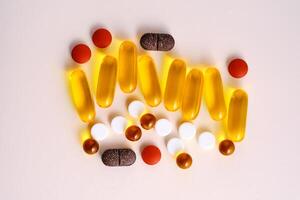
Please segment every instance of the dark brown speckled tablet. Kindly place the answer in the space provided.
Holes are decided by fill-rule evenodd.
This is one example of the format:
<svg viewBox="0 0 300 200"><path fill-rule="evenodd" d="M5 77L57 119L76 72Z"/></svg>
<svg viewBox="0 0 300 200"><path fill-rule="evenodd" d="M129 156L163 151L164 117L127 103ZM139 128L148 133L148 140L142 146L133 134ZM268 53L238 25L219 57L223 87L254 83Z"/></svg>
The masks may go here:
<svg viewBox="0 0 300 200"><path fill-rule="evenodd" d="M161 51L167 51L171 50L174 46L175 45L175 41L173 37L169 34L159 33L146 33L141 37L140 42L141 46L146 50Z"/></svg>
<svg viewBox="0 0 300 200"><path fill-rule="evenodd" d="M107 166L112 166L110 167L117 166L128 166L132 165L135 161L136 160L136 156L135 152L130 149L107 149L102 155L102 159L103 163Z"/></svg>

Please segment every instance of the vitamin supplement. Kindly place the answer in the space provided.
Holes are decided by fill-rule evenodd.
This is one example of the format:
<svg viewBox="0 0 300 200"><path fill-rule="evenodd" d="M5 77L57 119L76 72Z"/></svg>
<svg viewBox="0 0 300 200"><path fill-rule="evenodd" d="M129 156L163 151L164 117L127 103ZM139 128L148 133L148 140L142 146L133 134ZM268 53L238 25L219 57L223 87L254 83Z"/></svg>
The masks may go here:
<svg viewBox="0 0 300 200"><path fill-rule="evenodd" d="M166 119L160 119L156 122L155 127L155 131L158 135L163 136L169 135L171 133L172 129L172 125L170 121Z"/></svg>
<svg viewBox="0 0 300 200"><path fill-rule="evenodd" d="M141 126L145 129L148 130L152 129L155 126L156 120L155 116L150 113L147 113L143 115L140 119Z"/></svg>
<svg viewBox="0 0 300 200"><path fill-rule="evenodd" d="M214 120L218 121L223 119L226 115L226 107L224 97L222 80L219 71L215 68L207 68L205 72L205 81L204 86L205 84L205 99L207 107L208 110L210 115Z"/></svg>
<svg viewBox="0 0 300 200"><path fill-rule="evenodd" d="M214 148L215 146L216 140L214 135L210 132L206 131L207 132L204 132L199 135L198 142L201 148L205 150L210 150Z"/></svg>
<svg viewBox="0 0 300 200"><path fill-rule="evenodd" d="M140 42L141 46L146 50L161 51L167 51L171 50L174 46L175 45L175 41L173 37L169 34L159 33L146 33L141 37Z"/></svg>
<svg viewBox="0 0 300 200"><path fill-rule="evenodd" d="M155 65L151 57L147 55L144 55L140 57L138 64L138 75L140 88L143 95L148 105L154 107L161 103L161 90L159 82L155 68Z"/></svg>
<svg viewBox="0 0 300 200"><path fill-rule="evenodd" d="M136 160L136 156L135 152L130 149L107 149L102 155L102 161L104 164L104 165L113 167L114 166L129 166L133 164Z"/></svg>
<svg viewBox="0 0 300 200"><path fill-rule="evenodd" d="M192 69L188 74L186 79L184 88L182 104L182 108L183 118L186 120L192 120L196 118L199 112L201 103L203 89L204 81L203 73L199 70L197 69Z"/></svg>
<svg viewBox="0 0 300 200"><path fill-rule="evenodd" d="M78 63L81 64L85 63L85 62L89 61L89 60L91 56L91 51L89 47L87 45L83 44L77 44L72 50L71 55L73 60Z"/></svg>
<svg viewBox="0 0 300 200"><path fill-rule="evenodd" d="M179 167L183 169L185 169L189 168L192 164L192 157L187 153L182 153L178 155L176 159L176 162L178 166Z"/></svg>
<svg viewBox="0 0 300 200"><path fill-rule="evenodd" d="M195 136L196 132L196 128L194 124L189 122L185 122L180 125L178 130L179 134L182 139L191 139Z"/></svg>
<svg viewBox="0 0 300 200"><path fill-rule="evenodd" d="M128 93L132 92L136 89L137 81L137 52L135 44L130 41L125 41L120 45L119 52L118 81L123 92Z"/></svg>
<svg viewBox="0 0 300 200"><path fill-rule="evenodd" d="M102 63L100 67L99 73L98 80L96 95L97 104L101 107L105 108L109 107L112 103L114 98L116 82L117 74L117 61L114 57L110 56L105 56Z"/></svg>
<svg viewBox="0 0 300 200"><path fill-rule="evenodd" d="M159 148L153 145L148 145L150 146L146 146L142 151L142 158L145 163L149 165L154 165L158 163L160 161L161 157L161 152Z"/></svg>
<svg viewBox="0 0 300 200"><path fill-rule="evenodd" d="M240 89L238 89L233 92L229 104L227 120L227 138L235 142L239 142L240 141L244 138L246 125L247 112L248 102L248 97L246 92Z"/></svg>
<svg viewBox="0 0 300 200"><path fill-rule="evenodd" d="M94 32L92 36L92 40L95 46L99 48L104 48L108 47L111 44L112 38L111 34L107 29L101 28L99 29L98 29Z"/></svg>
<svg viewBox="0 0 300 200"><path fill-rule="evenodd" d="M119 134L125 133L124 132L127 126L128 122L125 117L121 116L117 116L113 118L111 122L111 127L113 131Z"/></svg>
<svg viewBox="0 0 300 200"><path fill-rule="evenodd" d="M248 66L246 62L244 60L240 59L235 59L231 61L228 66L228 70L231 76L235 78L241 78L245 76L247 74L248 70Z"/></svg>
<svg viewBox="0 0 300 200"><path fill-rule="evenodd" d="M164 95L164 104L166 109L170 111L175 111L180 108L182 101L183 90L185 79L186 71L186 67L185 63L181 60L177 59L175 59L171 64L168 74L167 80L166 83Z"/></svg>
<svg viewBox="0 0 300 200"><path fill-rule="evenodd" d="M141 129L137 126L135 125L131 125L133 126L130 126L126 129L125 134L126 138L131 141L137 141L141 138L142 134L142 133Z"/></svg>
<svg viewBox="0 0 300 200"><path fill-rule="evenodd" d="M172 155L175 155L184 150L184 143L178 138L173 138L169 140L167 144L167 148L168 152Z"/></svg>
<svg viewBox="0 0 300 200"><path fill-rule="evenodd" d="M219 145L219 149L220 153L221 153L226 156L229 155L230 155L235 151L235 147L234 143L230 140L223 140Z"/></svg>
<svg viewBox="0 0 300 200"><path fill-rule="evenodd" d="M101 141L105 139L109 134L109 131L105 124L101 123L97 123L93 125L91 129L91 134L94 140L95 139L97 141Z"/></svg>
<svg viewBox="0 0 300 200"><path fill-rule="evenodd" d="M90 138L90 139L85 140L83 144L83 148L86 153L89 154L93 154L97 153L99 149L99 145L97 141L93 139Z"/></svg>
<svg viewBox="0 0 300 200"><path fill-rule="evenodd" d="M94 103L92 99L90 91L86 77L84 73L81 69L74 69L76 70L72 71L69 77L70 87L73 101L78 114L83 122L90 122L94 120L95 116L95 112Z"/></svg>
<svg viewBox="0 0 300 200"><path fill-rule="evenodd" d="M128 111L131 116L135 118L137 118L144 112L145 108L144 102L143 104L141 101L135 100L131 102L128 106Z"/></svg>

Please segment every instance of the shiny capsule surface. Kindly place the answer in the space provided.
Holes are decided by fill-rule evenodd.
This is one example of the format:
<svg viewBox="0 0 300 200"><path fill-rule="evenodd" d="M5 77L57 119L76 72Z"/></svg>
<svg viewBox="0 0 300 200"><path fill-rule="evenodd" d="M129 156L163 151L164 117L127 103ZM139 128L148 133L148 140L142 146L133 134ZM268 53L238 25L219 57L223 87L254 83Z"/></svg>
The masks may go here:
<svg viewBox="0 0 300 200"><path fill-rule="evenodd" d="M97 141L93 139L90 138L90 139L85 140L83 144L83 148L86 153L89 154L93 154L97 153L99 149L99 145Z"/></svg>
<svg viewBox="0 0 300 200"><path fill-rule="evenodd" d="M125 134L126 138L131 141L137 141L141 138L142 134L142 133L141 129L137 126L135 125L131 125L133 126L130 126L126 129Z"/></svg>
<svg viewBox="0 0 300 200"><path fill-rule="evenodd" d="M176 159L177 166L183 169L188 169L192 164L192 157L187 153L182 153L178 155Z"/></svg>
<svg viewBox="0 0 300 200"><path fill-rule="evenodd" d="M112 103L114 98L116 82L117 72L117 61L114 57L110 56L106 56L101 64L99 72L97 88L96 96L97 104L101 107L105 108L110 106Z"/></svg>
<svg viewBox="0 0 300 200"><path fill-rule="evenodd" d="M90 122L94 120L95 116L95 110L94 103L92 99L88 83L84 72L80 69L74 69L69 76L69 80L71 93L73 101L74 104L76 109L79 116L83 122Z"/></svg>
<svg viewBox="0 0 300 200"><path fill-rule="evenodd" d="M230 155L235 151L235 147L234 143L230 140L223 140L221 143L220 141L219 148L220 153L226 156Z"/></svg>
<svg viewBox="0 0 300 200"><path fill-rule="evenodd" d="M149 130L153 128L155 126L156 122L156 118L153 114L149 113L147 113L143 115L140 119L140 123L143 128L147 130Z"/></svg>

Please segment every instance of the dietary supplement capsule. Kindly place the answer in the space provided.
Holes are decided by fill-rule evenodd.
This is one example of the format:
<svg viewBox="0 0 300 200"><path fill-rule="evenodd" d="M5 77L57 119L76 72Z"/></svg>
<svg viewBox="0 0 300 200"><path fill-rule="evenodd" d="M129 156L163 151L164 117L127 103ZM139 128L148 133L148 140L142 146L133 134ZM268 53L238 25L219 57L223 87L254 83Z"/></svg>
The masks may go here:
<svg viewBox="0 0 300 200"><path fill-rule="evenodd" d="M80 117L83 122L90 122L94 120L95 116L95 110L94 103L92 99L88 83L86 77L84 73L81 69L76 69L70 74L69 79L71 92L73 101L77 111Z"/></svg>
<svg viewBox="0 0 300 200"><path fill-rule="evenodd" d="M166 109L170 111L175 111L180 108L182 101L183 89L185 80L186 70L186 65L182 60L176 59L171 63L171 65L168 74L165 88L164 97L164 104Z"/></svg>
<svg viewBox="0 0 300 200"><path fill-rule="evenodd" d="M142 93L148 105L153 107L158 105L161 101L161 90L157 74L155 69L155 65L151 57L147 55L144 55L139 58L138 65L138 75L139 83L141 90Z"/></svg>
<svg viewBox="0 0 300 200"><path fill-rule="evenodd" d="M123 92L128 93L132 92L135 90L137 83L137 52L136 47L134 43L130 41L125 41L120 45L119 52L119 59L118 80L121 88Z"/></svg>
<svg viewBox="0 0 300 200"><path fill-rule="evenodd" d="M230 99L228 111L227 122L227 138L235 142L239 142L240 141L244 138L246 125L247 112L248 102L248 97L246 92L240 89L236 89L233 93Z"/></svg>
<svg viewBox="0 0 300 200"><path fill-rule="evenodd" d="M134 151L130 149L107 149L102 155L102 162L107 166L112 166L110 167L117 166L129 166L133 164L136 160L136 155Z"/></svg>
<svg viewBox="0 0 300 200"><path fill-rule="evenodd" d="M229 140L225 139L227 140L223 140L219 145L219 149L220 153L221 153L226 156L229 155L231 155L235 150L235 146L233 142Z"/></svg>
<svg viewBox="0 0 300 200"><path fill-rule="evenodd" d="M187 153L182 153L178 155L176 159L176 162L178 166L179 167L183 169L185 169L189 168L192 164L192 157Z"/></svg>
<svg viewBox="0 0 300 200"><path fill-rule="evenodd" d="M146 33L141 37L140 42L141 46L146 50L161 51L167 51L171 50L174 46L175 45L175 41L173 37L169 34L159 33Z"/></svg>
<svg viewBox="0 0 300 200"><path fill-rule="evenodd" d="M140 119L140 123L143 128L147 130L149 130L155 126L156 122L156 118L153 114L149 113L147 113L143 115Z"/></svg>
<svg viewBox="0 0 300 200"><path fill-rule="evenodd" d="M182 108L183 118L186 120L192 120L196 118L199 112L201 103L203 89L204 79L203 74L200 70L196 69L192 69L188 74L185 83L184 91L183 93Z"/></svg>
<svg viewBox="0 0 300 200"><path fill-rule="evenodd" d="M98 80L96 95L97 104L101 107L105 108L110 106L112 104L114 97L116 83L117 73L117 61L114 57L110 56L105 56L102 63L100 67L99 73Z"/></svg>
<svg viewBox="0 0 300 200"><path fill-rule="evenodd" d="M97 153L99 149L99 145L97 141L93 139L90 138L90 139L85 140L83 144L83 148L86 153L89 154L93 154Z"/></svg>
<svg viewBox="0 0 300 200"><path fill-rule="evenodd" d="M128 127L125 132L125 135L128 140L133 141L137 141L141 138L142 134L142 133L141 129L137 126L135 125L131 125L133 126Z"/></svg>
<svg viewBox="0 0 300 200"><path fill-rule="evenodd" d="M204 79L205 79L204 83L205 89L205 99L207 107L208 110L210 115L214 120L218 121L223 119L226 115L226 108L223 90L223 86L221 77L219 71L215 68L209 68L205 70Z"/></svg>

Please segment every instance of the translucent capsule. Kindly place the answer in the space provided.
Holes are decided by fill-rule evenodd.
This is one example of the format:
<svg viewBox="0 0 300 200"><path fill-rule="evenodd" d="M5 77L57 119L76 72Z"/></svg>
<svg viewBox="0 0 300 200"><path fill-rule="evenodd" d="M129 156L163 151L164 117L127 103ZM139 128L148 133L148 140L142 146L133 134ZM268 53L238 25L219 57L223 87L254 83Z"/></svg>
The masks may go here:
<svg viewBox="0 0 300 200"><path fill-rule="evenodd" d="M161 90L159 82L155 68L155 65L151 57L147 55L144 55L140 57L138 64L138 73L139 83L141 90L142 93L148 105L153 107L158 105L161 101Z"/></svg>
<svg viewBox="0 0 300 200"><path fill-rule="evenodd" d="M114 97L116 81L117 71L117 61L114 57L110 56L106 56L103 60L99 72L97 88L96 96L97 104L101 107L105 108L110 106L112 104Z"/></svg>
<svg viewBox="0 0 300 200"><path fill-rule="evenodd" d="M188 74L185 82L184 93L183 92L182 108L183 118L186 120L192 120L196 118L199 112L200 108L202 95L204 80L203 74L200 70L196 69L192 69Z"/></svg>
<svg viewBox="0 0 300 200"><path fill-rule="evenodd" d="M218 121L223 119L226 115L226 107L224 97L222 80L219 71L215 68L207 68L204 75L205 83L204 82L205 90L205 99L208 111L209 111L210 115L214 120Z"/></svg>
<svg viewBox="0 0 300 200"><path fill-rule="evenodd" d="M82 121L86 122L90 122L94 120L95 116L95 110L94 103L92 99L88 83L86 77L84 73L81 69L76 69L70 74L69 79L71 92L73 101L76 109Z"/></svg>
<svg viewBox="0 0 300 200"><path fill-rule="evenodd" d="M135 44L130 41L125 41L120 45L119 52L119 59L118 80L121 88L123 92L128 93L132 92L135 90L137 83L137 52Z"/></svg>
<svg viewBox="0 0 300 200"><path fill-rule="evenodd" d="M175 111L180 108L182 100L183 90L186 72L186 65L182 60L176 59L171 63L171 65L168 74L168 75L165 88L164 97L164 104L166 109L170 111Z"/></svg>
<svg viewBox="0 0 300 200"><path fill-rule="evenodd" d="M247 114L248 101L248 97L246 92L240 89L236 89L233 93L230 99L228 111L227 122L227 138L235 142L241 141L244 137L245 133L246 122Z"/></svg>
<svg viewBox="0 0 300 200"><path fill-rule="evenodd" d="M179 154L176 159L176 162L178 166L179 167L183 169L187 169L188 168L192 165L192 158L188 153L182 152L184 153Z"/></svg>

